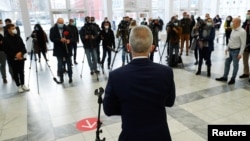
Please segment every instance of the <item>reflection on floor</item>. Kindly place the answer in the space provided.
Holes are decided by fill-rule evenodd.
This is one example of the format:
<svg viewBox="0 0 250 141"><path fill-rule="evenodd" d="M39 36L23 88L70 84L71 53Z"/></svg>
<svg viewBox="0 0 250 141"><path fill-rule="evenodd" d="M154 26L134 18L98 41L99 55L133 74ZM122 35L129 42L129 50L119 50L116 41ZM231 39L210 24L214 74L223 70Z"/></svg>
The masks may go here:
<svg viewBox="0 0 250 141"><path fill-rule="evenodd" d="M77 60L79 64L73 66L73 83L69 85L67 76L65 73L65 83L57 85L52 79L56 74L56 59L52 56L52 52L49 52L49 61L47 66L43 58L40 63L28 60L26 63L26 83L31 88L30 92L18 94L14 83L8 75L8 84L0 83L0 140L9 141L89 141L95 139L95 130L87 131L79 131L76 127L76 123L81 120L86 118L97 117L98 109L97 97L93 94L95 89L101 87L105 87L107 81L109 69L104 64L104 74L101 73L98 82L95 75L91 76L86 59L82 63L84 50L78 47L78 53ZM172 137L174 141L207 141L207 124L250 124L250 87L248 79L241 79L237 76L236 85L229 85L225 83L215 81L215 77L221 77L224 67L224 52L225 46L219 43L215 43L215 50L212 55L212 73L211 77L206 77L206 66L203 66L201 75L196 77L195 73L198 67L194 65L194 59L192 51L188 56L182 56L184 63L184 68L173 68L175 76L177 98L174 107L170 108L166 108L168 115L168 122ZM101 111L101 119L103 123L101 138L105 136L107 141L117 141L121 128L120 117L106 117ZM115 60L113 68L117 68L121 66L121 52L119 52ZM155 55L155 62L160 62L160 55L164 48L162 43ZM241 59L238 75L242 74L242 61ZM162 64L167 65L165 61L165 54L162 58ZM51 66L52 74L48 66L49 64Z"/></svg>

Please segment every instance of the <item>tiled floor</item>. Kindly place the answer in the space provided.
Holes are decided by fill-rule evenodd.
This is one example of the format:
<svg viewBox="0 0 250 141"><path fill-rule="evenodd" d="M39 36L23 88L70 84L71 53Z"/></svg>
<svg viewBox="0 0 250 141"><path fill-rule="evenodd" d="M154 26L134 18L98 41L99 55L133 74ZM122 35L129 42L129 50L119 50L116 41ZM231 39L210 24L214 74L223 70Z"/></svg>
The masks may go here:
<svg viewBox="0 0 250 141"><path fill-rule="evenodd" d="M0 83L0 141L11 141L88 141L95 140L95 130L87 131L79 131L76 127L76 123L84 118L97 117L98 109L97 98L94 94L94 90L100 87L105 87L107 80L109 71L105 67L105 72L99 76L99 81L97 81L96 76L90 76L86 57L83 64L83 49L78 47L78 65L74 65L73 70L73 83L69 85L67 76L65 73L65 83L61 85L56 84L52 79L56 73L56 59L52 56L52 52L49 52L49 60L48 64L51 65L52 74L42 58L41 64L37 62L37 70L36 67L36 62L28 60L26 64L26 81L32 90L26 93L18 94L14 83L8 75L8 84ZM175 104L172 108L166 108L168 115L168 121L173 141L207 141L207 124L250 124L250 85L247 79L237 79L235 85L228 85L225 83L215 81L215 77L221 77L224 67L224 52L225 46L220 43L215 43L215 50L212 55L212 75L210 78L206 77L206 68L204 65L201 76L195 76L197 66L193 65L194 60L193 53L188 56L183 56L184 64L184 68L174 68L177 96ZM121 128L120 117L106 117L102 111L101 118L103 124L101 138L105 136L107 141L117 141ZM121 52L118 52L113 69L121 66ZM155 62L159 62L159 55L157 51L155 54ZM238 75L242 74L242 61L241 59ZM166 65L164 55L162 64ZM163 51L163 46L161 46L159 51Z"/></svg>

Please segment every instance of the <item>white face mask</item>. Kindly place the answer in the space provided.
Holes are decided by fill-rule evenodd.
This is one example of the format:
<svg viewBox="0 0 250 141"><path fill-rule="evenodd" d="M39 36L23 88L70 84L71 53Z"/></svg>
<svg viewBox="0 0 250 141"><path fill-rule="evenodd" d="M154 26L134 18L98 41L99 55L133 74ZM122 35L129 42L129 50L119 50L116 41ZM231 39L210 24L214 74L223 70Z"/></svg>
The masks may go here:
<svg viewBox="0 0 250 141"><path fill-rule="evenodd" d="M3 26L3 24L0 24L0 28L4 27Z"/></svg>
<svg viewBox="0 0 250 141"><path fill-rule="evenodd" d="M104 26L106 30L107 28L108 30L109 26Z"/></svg>
<svg viewBox="0 0 250 141"><path fill-rule="evenodd" d="M15 29L13 29L12 32L13 34L17 34L17 30Z"/></svg>
<svg viewBox="0 0 250 141"><path fill-rule="evenodd" d="M212 26L212 23L210 22L205 23L208 25L206 26Z"/></svg>

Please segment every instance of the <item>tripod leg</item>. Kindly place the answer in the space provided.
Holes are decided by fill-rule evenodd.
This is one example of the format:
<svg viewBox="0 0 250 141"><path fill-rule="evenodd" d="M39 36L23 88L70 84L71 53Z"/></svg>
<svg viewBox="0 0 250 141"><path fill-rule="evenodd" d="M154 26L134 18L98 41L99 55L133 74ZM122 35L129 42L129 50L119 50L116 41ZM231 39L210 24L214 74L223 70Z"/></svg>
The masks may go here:
<svg viewBox="0 0 250 141"><path fill-rule="evenodd" d="M29 86L30 80L31 68L33 55L33 50L32 48L30 55L30 62L29 71L28 84L28 88Z"/></svg>
<svg viewBox="0 0 250 141"><path fill-rule="evenodd" d="M38 75L37 62L36 55L34 55L36 68L36 72L37 84L37 89L39 95L39 84Z"/></svg>
<svg viewBox="0 0 250 141"><path fill-rule="evenodd" d="M82 65L80 77L82 78L83 67L84 65L85 56L85 52L84 51L83 58Z"/></svg>

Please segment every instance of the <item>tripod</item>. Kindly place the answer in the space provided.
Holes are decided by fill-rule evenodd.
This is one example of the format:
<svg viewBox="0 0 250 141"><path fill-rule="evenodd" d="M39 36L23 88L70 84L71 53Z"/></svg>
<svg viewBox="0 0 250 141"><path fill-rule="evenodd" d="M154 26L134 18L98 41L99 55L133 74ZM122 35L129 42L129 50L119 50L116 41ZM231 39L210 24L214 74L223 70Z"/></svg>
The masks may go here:
<svg viewBox="0 0 250 141"><path fill-rule="evenodd" d="M102 124L100 120L100 115L101 105L103 101L102 96L103 92L104 94L104 90L101 86L100 88L95 90L94 94L97 96L98 96L98 102L99 106L98 111L98 115L97 124L96 137L95 141L105 141L105 137L102 139L100 139L100 133L102 133L102 130L100 129Z"/></svg>
<svg viewBox="0 0 250 141"><path fill-rule="evenodd" d="M33 58L33 54L34 56L36 69L36 73L37 83L37 90L39 95L39 85L38 76L37 63L37 59L35 54L34 53L34 48L37 41L37 39L36 38L32 38L32 46L31 44L32 48L31 46L30 60L29 73L28 86L29 88L30 79L31 67ZM29 38L29 37L25 40L27 41Z"/></svg>
<svg viewBox="0 0 250 141"><path fill-rule="evenodd" d="M167 39L166 39L162 53L160 55L160 59L159 64L160 62L162 65L162 60L163 54L167 45L169 48L169 45ZM159 53L160 53L160 52L159 51Z"/></svg>
<svg viewBox="0 0 250 141"><path fill-rule="evenodd" d="M110 71L112 71L114 63L117 53L121 51L123 49L124 49L122 45L121 47L121 38L119 38L118 45L118 46L117 50L113 50L113 48L111 51L115 52L114 59L113 57L112 63L110 69ZM128 55L127 51L126 53L125 57L126 55L125 60L126 58L128 63L129 58L128 60L128 56L127 53Z"/></svg>

